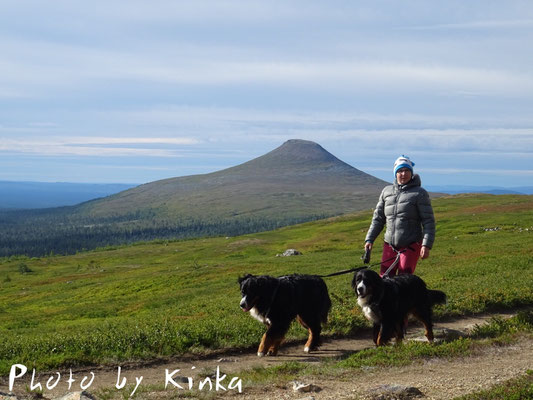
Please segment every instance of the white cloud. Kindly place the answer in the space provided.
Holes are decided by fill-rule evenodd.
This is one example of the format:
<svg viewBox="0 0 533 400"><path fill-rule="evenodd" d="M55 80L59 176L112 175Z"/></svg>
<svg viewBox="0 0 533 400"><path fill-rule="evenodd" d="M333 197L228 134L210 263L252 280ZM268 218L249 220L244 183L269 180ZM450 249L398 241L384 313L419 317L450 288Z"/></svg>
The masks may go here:
<svg viewBox="0 0 533 400"><path fill-rule="evenodd" d="M148 3L143 0L128 0L127 8L121 0L93 1L89 3L58 0L47 4L37 0L10 1L10 6L4 8L4 15L9 16L19 15L26 10L32 10L32 14L36 16L35 21L39 26L61 28L76 32L84 32L87 28L84 24L74 23L79 21L88 22L98 21L103 24L102 28L107 31L116 25L124 29L131 27L143 28L147 26L151 28L167 24L194 24L208 27L214 25L243 24L250 26L265 23L279 23L283 21L293 22L314 20L318 23L329 19L350 21L365 20L373 7L355 7L338 2L332 2L327 4L298 1L287 2L280 0L271 0L267 2L260 0L203 0L194 2L170 0L158 0L156 4ZM44 14L56 15L62 22L61 24L53 23L37 18ZM66 20L59 16L77 16L76 21ZM351 15L347 16L349 10Z"/></svg>
<svg viewBox="0 0 533 400"><path fill-rule="evenodd" d="M195 138L133 138L89 137L51 137L44 140L35 138L21 139L3 139L0 143L0 152L11 154L30 154L44 156L119 157L180 157L180 149L172 146L186 146L200 143ZM158 145L154 147L142 147L142 145ZM116 145L124 145L119 147Z"/></svg>
<svg viewBox="0 0 533 400"><path fill-rule="evenodd" d="M497 20L485 20L464 22L460 23L442 24L419 26L414 26L405 29L420 30L462 30L485 29L499 29L526 28L533 28L533 19L501 19Z"/></svg>
<svg viewBox="0 0 533 400"><path fill-rule="evenodd" d="M131 145L138 144L148 144L171 145L189 145L198 144L201 142L195 138L179 137L154 137L156 138L148 137L74 137L69 139L68 137L66 145L73 145L77 146L81 144L94 145L123 144L127 144Z"/></svg>
<svg viewBox="0 0 533 400"><path fill-rule="evenodd" d="M271 52L259 56L251 46L206 45L178 42L164 46L124 49L63 44L38 40L11 40L3 39L0 44L4 54L0 67L0 95L4 97L12 96L45 96L52 87L58 95L63 91L80 90L84 91L97 89L105 94L110 84L115 90L122 85L165 84L190 87L210 87L213 91L219 86L244 85L273 85L281 87L320 90L325 88L342 92L362 90L372 93L422 93L438 91L444 93L475 93L479 95L514 95L529 96L533 90L533 74L494 67L462 66L462 62L441 62L434 64L423 58L423 46L419 57L407 62L402 59L388 58L374 53L375 59L352 60L333 57L329 61L303 59L289 54L279 55Z"/></svg>
<svg viewBox="0 0 533 400"><path fill-rule="evenodd" d="M351 147L355 142L357 151L372 152L376 155L386 150L375 144L384 143L395 143L398 149L409 149L411 154L429 151L437 158L451 152L458 156L488 157L496 152L501 156L510 156L529 159L533 148L533 129L370 129L352 129L344 127L340 129L332 120L325 122L308 121L308 125L316 123L320 128L310 130L306 124L290 130L282 126L275 129L271 127L262 128L222 129L216 133L204 132L198 137L53 137L43 139L33 138L14 139L4 138L0 144L0 152L11 153L66 156L92 156L105 157L109 156L132 157L138 156L153 157L191 156L189 150L193 147L195 156L213 157L213 154L222 152L221 143L227 145L257 142L269 143L277 145L288 139L297 138L315 141L324 145L343 143ZM239 149L231 152L235 155Z"/></svg>
<svg viewBox="0 0 533 400"><path fill-rule="evenodd" d="M439 132L451 128L462 128L466 129L485 128L495 129L498 125L504 126L506 132L510 127L523 126L533 126L533 116L525 116L519 119L515 116L510 116L505 121L499 116L484 115L480 117L450 115L434 113L389 113L350 111L332 111L328 109L314 110L276 110L230 107L195 107L168 105L125 111L112 111L101 114L101 118L109 118L152 126L169 126L177 128L184 126L188 129L192 125L209 129L214 127L225 128L230 124L233 130L236 126L257 127L263 127L270 130L277 127L290 129L321 130L329 131L333 129L342 130L352 129L362 126L369 130L373 129L380 130L387 128L397 130L407 127L411 130L432 127L440 127ZM515 131L522 132L519 128ZM522 130L527 134L528 130Z"/></svg>
<svg viewBox="0 0 533 400"><path fill-rule="evenodd" d="M491 154L496 152L500 154L529 155L533 147L533 119L514 120L512 115L508 120L495 117L466 118L449 115L411 114L407 113L395 114L362 113L352 112L271 111L229 108L176 107L168 106L130 112L120 112L112 113L113 119L129 121L134 125L141 124L184 134L194 134L195 138L206 146L216 142L238 147L243 143L253 143L276 144L292 138L306 139L326 144L357 142L357 148L378 153L383 146L375 146L380 143L395 143L413 151L427 150L435 154L450 152L461 154Z"/></svg>

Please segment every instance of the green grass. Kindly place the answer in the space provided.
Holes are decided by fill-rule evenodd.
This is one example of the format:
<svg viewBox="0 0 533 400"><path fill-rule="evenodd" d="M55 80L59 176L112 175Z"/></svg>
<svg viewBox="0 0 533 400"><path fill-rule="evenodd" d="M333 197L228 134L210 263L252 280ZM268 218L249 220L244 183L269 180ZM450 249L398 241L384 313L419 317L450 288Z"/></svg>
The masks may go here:
<svg viewBox="0 0 533 400"><path fill-rule="evenodd" d="M386 346L366 349L359 352L355 353L345 360L342 361L337 365L342 368L357 369L367 367L379 367L402 366L409 365L415 360L434 358L454 357L470 355L472 351L474 344L470 339L459 339L452 342L434 345L424 342L418 342L414 341L406 343L400 346Z"/></svg>
<svg viewBox="0 0 533 400"><path fill-rule="evenodd" d="M490 389L477 392L456 398L453 400L525 400L533 398L533 370L529 370L525 376L510 380L502 384L496 385Z"/></svg>
<svg viewBox="0 0 533 400"><path fill-rule="evenodd" d="M259 384L287 382L303 375L310 376L328 376L350 374L355 370L363 370L367 368L377 368L400 367L430 359L439 358L454 359L479 354L483 349L492 346L500 346L512 343L524 336L533 336L533 311L524 311L511 318L507 319L494 318L487 323L476 327L468 337L432 344L425 342L412 341L404 342L400 345L392 345L365 349L351 354L341 360L327 360L317 365L313 365L303 362L287 362L274 367L258 367L250 371L244 371L240 374L241 378L249 384ZM481 399L484 397L475 397Z"/></svg>
<svg viewBox="0 0 533 400"><path fill-rule="evenodd" d="M493 317L489 324L476 326L472 331L471 336L473 339L484 338L497 338L506 335L512 335L518 332L526 331L533 332L533 311L522 311L512 318L508 319L497 317Z"/></svg>
<svg viewBox="0 0 533 400"><path fill-rule="evenodd" d="M143 359L232 347L256 347L265 328L239 309L240 295L236 279L246 273L280 275L290 273L324 274L359 265L363 241L372 216L369 212L314 222L267 232L239 237L203 239L184 241L161 241L80 253L71 256L34 258L12 257L0 260L0 374L6 374L13 362L41 369L89 364L116 363L124 360ZM417 272L431 288L443 290L448 294L448 305L436 307L436 317L469 314L533 304L533 196L518 196L463 195L433 200L437 223L437 239L430 258L419 263ZM351 274L326 279L333 304L325 335L347 335L368 326L357 305L350 286ZM307 333L294 323L289 332L289 340L302 339ZM302 257L274 257L288 248L295 248L303 252ZM378 241L371 261L378 261L381 250Z"/></svg>
<svg viewBox="0 0 533 400"><path fill-rule="evenodd" d="M481 347L489 345L499 345L512 342L520 333L533 334L533 311L519 312L515 317L509 319L493 318L488 324L477 326L469 337L435 344L424 342L411 341L398 346L385 346L363 350L351 355L346 359L339 362L338 366L342 368L357 369L365 367L374 367L401 366L408 365L417 360L433 358L450 358L468 356L474 353Z"/></svg>
<svg viewBox="0 0 533 400"><path fill-rule="evenodd" d="M256 366L249 370L241 372L239 376L249 385L252 384L270 383L275 382L279 384L281 381L288 382L302 376L304 374L312 374L316 369L316 368L306 363L294 361L288 361L272 367Z"/></svg>

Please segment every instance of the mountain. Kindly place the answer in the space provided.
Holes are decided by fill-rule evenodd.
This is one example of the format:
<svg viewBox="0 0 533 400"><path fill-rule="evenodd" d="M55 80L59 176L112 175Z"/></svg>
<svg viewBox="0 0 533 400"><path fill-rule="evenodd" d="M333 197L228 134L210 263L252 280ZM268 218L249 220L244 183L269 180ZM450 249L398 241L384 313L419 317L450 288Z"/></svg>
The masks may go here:
<svg viewBox="0 0 533 400"><path fill-rule="evenodd" d="M56 207L78 204L92 199L109 196L118 192L126 190L134 186L126 184L94 184L72 183L55 182L51 183L41 182L26 182L0 181L0 209L26 209Z"/></svg>
<svg viewBox="0 0 533 400"><path fill-rule="evenodd" d="M113 244L160 238L185 238L218 235L228 236L272 229L301 222L368 209L374 206L382 189L387 183L355 168L340 160L314 142L299 140L289 140L269 153L234 167L207 174L166 179L141 185L104 198L96 199L74 206L50 209L0 213L0 256L15 254L39 255L51 252L66 253Z"/></svg>
<svg viewBox="0 0 533 400"><path fill-rule="evenodd" d="M181 215L193 216L200 219L209 216L223 217L271 215L335 215L365 209L374 205L381 190L387 183L355 168L338 159L319 145L313 142L301 140L290 140L274 150L260 157L234 167L208 174L174 178L148 183L105 198L89 202L79 207L76 212L101 217L147 212L162 217L175 218Z"/></svg>

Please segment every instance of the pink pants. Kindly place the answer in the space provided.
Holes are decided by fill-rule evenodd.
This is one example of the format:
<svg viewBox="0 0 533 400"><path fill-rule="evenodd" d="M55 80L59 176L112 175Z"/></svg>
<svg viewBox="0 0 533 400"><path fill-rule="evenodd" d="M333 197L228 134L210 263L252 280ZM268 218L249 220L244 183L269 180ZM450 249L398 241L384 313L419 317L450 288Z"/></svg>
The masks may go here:
<svg viewBox="0 0 533 400"><path fill-rule="evenodd" d="M413 274L414 272L419 258L422 245L419 243L415 242L406 247L401 248L395 250L403 251L401 254L398 262L388 275L393 276L397 274ZM381 264L380 275L383 276L388 269L395 261L397 253L389 244L385 242L384 245Z"/></svg>

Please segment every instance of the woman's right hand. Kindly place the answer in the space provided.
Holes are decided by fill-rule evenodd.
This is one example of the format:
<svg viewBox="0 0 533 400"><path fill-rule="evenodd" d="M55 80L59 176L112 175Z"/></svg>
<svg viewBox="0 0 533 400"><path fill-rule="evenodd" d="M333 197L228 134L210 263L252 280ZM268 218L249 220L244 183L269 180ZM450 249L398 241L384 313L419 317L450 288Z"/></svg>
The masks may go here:
<svg viewBox="0 0 533 400"><path fill-rule="evenodd" d="M366 242L364 247L365 251L369 250L370 251L372 250L373 244L374 243Z"/></svg>

